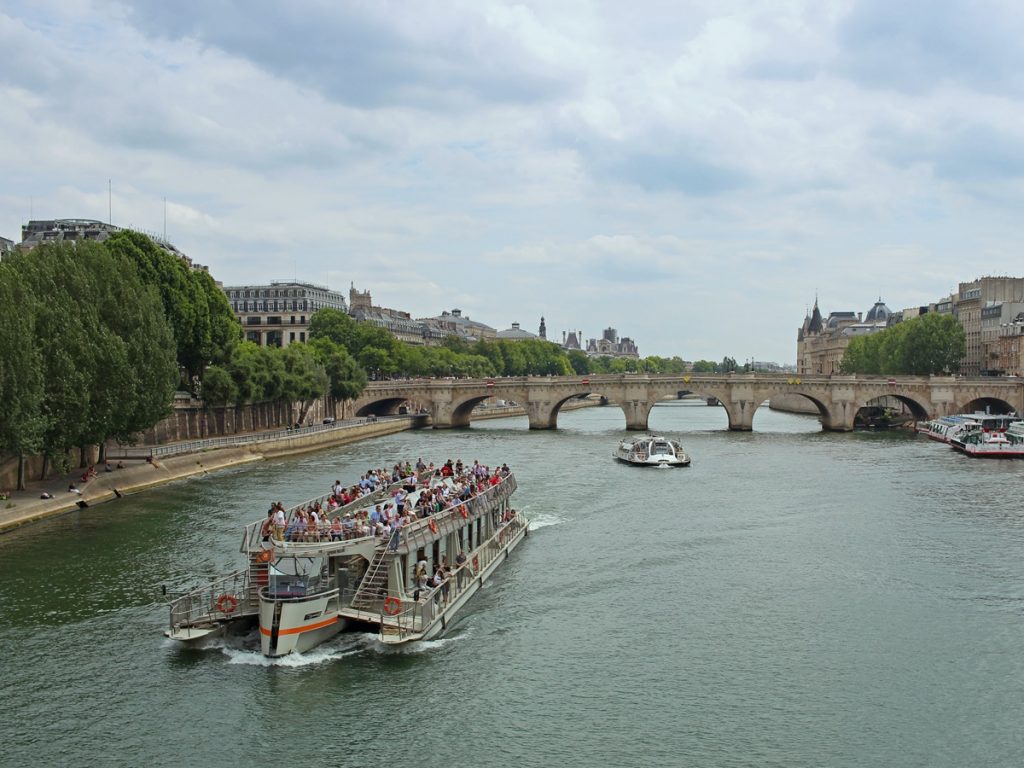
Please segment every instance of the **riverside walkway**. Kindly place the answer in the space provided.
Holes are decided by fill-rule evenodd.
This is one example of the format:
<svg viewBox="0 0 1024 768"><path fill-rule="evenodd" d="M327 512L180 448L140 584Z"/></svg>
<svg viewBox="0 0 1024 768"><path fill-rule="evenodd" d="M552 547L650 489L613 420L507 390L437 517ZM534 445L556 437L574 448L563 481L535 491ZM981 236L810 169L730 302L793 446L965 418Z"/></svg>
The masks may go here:
<svg viewBox="0 0 1024 768"><path fill-rule="evenodd" d="M29 481L25 491L4 491L5 499L0 499L0 533L26 524L83 508L173 481L264 459L306 452L353 442L422 426L425 419L419 416L395 416L368 419L364 417L299 429L278 430L133 449L135 454L118 456L116 451L108 454L112 467L122 464L123 468L106 472L102 464L96 467L96 475L85 481L81 480L85 469L77 468L41 481ZM68 490L73 482L78 491ZM45 493L51 498L40 498Z"/></svg>

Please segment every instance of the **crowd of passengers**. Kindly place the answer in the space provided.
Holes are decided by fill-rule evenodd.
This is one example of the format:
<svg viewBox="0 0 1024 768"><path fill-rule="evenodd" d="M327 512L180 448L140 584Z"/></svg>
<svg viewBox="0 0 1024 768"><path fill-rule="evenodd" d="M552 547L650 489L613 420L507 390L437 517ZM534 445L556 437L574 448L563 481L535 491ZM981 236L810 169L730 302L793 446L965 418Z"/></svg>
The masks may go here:
<svg viewBox="0 0 1024 768"><path fill-rule="evenodd" d="M439 467L425 464L421 457L416 464L395 464L390 471L384 468L367 470L354 485L347 487L336 481L326 499L294 510L290 519L281 501L272 504L262 525L261 536L263 541L313 542L336 541L374 536L388 538L404 526L457 506L498 483L511 472L506 464L494 469L474 461L472 465L464 465L461 459L447 461ZM378 503L357 503L379 489L390 489L389 495ZM410 497L417 491L421 491L413 502Z"/></svg>

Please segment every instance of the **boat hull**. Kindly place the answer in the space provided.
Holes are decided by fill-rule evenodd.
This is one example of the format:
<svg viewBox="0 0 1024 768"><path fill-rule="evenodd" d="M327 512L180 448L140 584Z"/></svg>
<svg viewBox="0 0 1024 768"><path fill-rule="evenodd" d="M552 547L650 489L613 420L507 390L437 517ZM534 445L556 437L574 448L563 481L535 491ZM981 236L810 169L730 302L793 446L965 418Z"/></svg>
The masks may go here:
<svg viewBox="0 0 1024 768"><path fill-rule="evenodd" d="M340 633L345 625L345 620L338 614L337 590L304 598L275 599L264 593L260 595L259 626L262 653L269 657L279 657L294 653L304 653Z"/></svg>
<svg viewBox="0 0 1024 768"><path fill-rule="evenodd" d="M641 460L632 459L615 454L615 458L622 463L633 466L664 467L685 467L690 465L690 458L681 459L673 457L658 457Z"/></svg>
<svg viewBox="0 0 1024 768"><path fill-rule="evenodd" d="M966 455L975 458L990 458L1003 459L1024 458L1024 445L1013 445L1002 447L987 446L983 445L968 445L962 450Z"/></svg>

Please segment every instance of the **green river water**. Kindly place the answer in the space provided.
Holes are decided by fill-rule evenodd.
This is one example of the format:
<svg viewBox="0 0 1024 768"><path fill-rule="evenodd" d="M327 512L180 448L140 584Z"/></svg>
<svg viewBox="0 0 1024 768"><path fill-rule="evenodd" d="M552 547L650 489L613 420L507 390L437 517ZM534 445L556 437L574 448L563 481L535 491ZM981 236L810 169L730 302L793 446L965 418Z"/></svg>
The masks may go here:
<svg viewBox="0 0 1024 768"><path fill-rule="evenodd" d="M0 536L1 766L462 766L1024 766L1024 510L1019 500L1024 463L972 460L909 433L822 434L816 419L759 410L752 434L727 433L723 409L683 402L654 408L651 429L680 439L694 459L690 469L640 469L617 464L610 457L626 423L616 407L562 413L557 431L529 433L525 417L475 423L469 430L412 432L189 480ZM256 640L187 651L162 638L168 614L159 587L185 587L240 566L241 524L261 517L272 499L290 505L325 492L336 477L351 483L365 468L420 458L509 463L520 482L514 504L535 522L531 534L441 639L402 649L385 649L369 634L347 634L303 656L271 662L258 654Z"/></svg>

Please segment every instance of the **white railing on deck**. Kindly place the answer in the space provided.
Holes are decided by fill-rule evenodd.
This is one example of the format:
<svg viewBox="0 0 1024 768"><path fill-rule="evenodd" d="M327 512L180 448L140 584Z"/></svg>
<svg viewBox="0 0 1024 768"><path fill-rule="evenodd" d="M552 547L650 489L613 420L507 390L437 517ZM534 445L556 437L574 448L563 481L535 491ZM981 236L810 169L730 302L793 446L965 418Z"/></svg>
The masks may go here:
<svg viewBox="0 0 1024 768"><path fill-rule="evenodd" d="M249 599L249 572L247 568L227 575L194 590L175 596L171 595L169 624L172 630L179 627L200 625L204 623L212 623L237 616L254 613L258 609L258 605L251 605Z"/></svg>
<svg viewBox="0 0 1024 768"><path fill-rule="evenodd" d="M383 599L378 609L380 616L380 637L397 635L401 641L411 635L416 635L426 631L437 615L471 586L473 580L496 560L503 555L508 544L529 522L517 516L500 527L493 536L468 555L466 563L454 570L445 584L421 592L419 602L413 603L411 607L394 615L387 615L383 609Z"/></svg>

